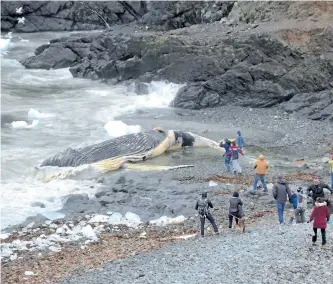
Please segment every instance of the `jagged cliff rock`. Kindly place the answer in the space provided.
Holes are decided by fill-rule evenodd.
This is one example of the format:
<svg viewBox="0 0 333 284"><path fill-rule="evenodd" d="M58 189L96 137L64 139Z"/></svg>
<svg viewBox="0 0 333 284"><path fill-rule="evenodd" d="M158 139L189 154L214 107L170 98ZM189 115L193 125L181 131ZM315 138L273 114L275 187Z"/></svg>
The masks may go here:
<svg viewBox="0 0 333 284"><path fill-rule="evenodd" d="M297 29L272 32L256 32L256 29L241 28L230 35L228 30L216 30L213 25L209 28L199 26L168 33L145 33L125 35L108 32L100 34L80 36L80 35L54 40L48 45L39 48L34 56L21 63L28 68L56 68L69 67L73 76L114 83L132 79L138 79L143 81L158 80L167 80L177 83L188 83L179 92L173 102L174 107L197 109L228 104L255 107L267 107L281 105L287 112L300 111L314 119L332 119L332 102L333 62L332 58L333 42L333 30L328 28L319 28L304 33ZM297 41L297 36L304 41ZM292 38L295 42L290 42Z"/></svg>
<svg viewBox="0 0 333 284"><path fill-rule="evenodd" d="M73 76L103 81L110 84L133 79L139 81L164 80L187 84L178 93L172 104L177 107L197 109L222 105L235 105L257 107L279 106L285 111L299 113L313 119L333 119L332 109L333 67L333 35L331 23L333 2L259 2L224 2L180 2L150 2L140 5L143 12L138 22L151 25L153 28L143 32L136 31L129 34L114 31L72 36L55 40L38 48L33 56L21 62L27 68L60 68L69 67ZM201 21L213 22L209 24L195 24ZM313 8L315 12L304 11L304 8ZM150 31L155 29L168 31Z"/></svg>
<svg viewBox="0 0 333 284"><path fill-rule="evenodd" d="M1 1L1 31L8 31L24 32L57 31L90 30L105 28L107 25L124 24L134 22L147 25L156 29L165 30L183 27L201 23L207 23L215 21L219 21L222 17L226 17L232 8L234 2L212 1L209 2L203 1L129 1L24 1ZM18 23L18 17L25 17L25 24ZM22 7L22 13L18 14L15 10Z"/></svg>

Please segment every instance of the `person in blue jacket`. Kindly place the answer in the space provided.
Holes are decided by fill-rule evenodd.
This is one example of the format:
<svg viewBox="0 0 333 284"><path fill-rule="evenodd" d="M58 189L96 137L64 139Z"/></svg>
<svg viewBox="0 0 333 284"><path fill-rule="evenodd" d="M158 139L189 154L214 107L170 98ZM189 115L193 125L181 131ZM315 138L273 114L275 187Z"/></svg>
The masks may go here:
<svg viewBox="0 0 333 284"><path fill-rule="evenodd" d="M297 209L298 200L298 196L293 190L291 197L291 202L293 206L294 209Z"/></svg>
<svg viewBox="0 0 333 284"><path fill-rule="evenodd" d="M227 139L224 143L222 142L220 143L220 147L224 148L226 152L225 153L223 156L224 156L225 160L225 166L228 172L231 172L231 149L230 151L231 146L231 142L228 140Z"/></svg>
<svg viewBox="0 0 333 284"><path fill-rule="evenodd" d="M244 146L244 140L242 134L241 136L241 131L238 130L237 132L238 136L236 139L237 147L242 150Z"/></svg>

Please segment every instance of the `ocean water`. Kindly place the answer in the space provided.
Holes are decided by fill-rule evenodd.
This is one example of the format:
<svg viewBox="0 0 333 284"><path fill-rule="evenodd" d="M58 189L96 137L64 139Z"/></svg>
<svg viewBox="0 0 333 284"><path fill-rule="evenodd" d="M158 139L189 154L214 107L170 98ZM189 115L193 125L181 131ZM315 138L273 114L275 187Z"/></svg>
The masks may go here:
<svg viewBox="0 0 333 284"><path fill-rule="evenodd" d="M87 193L92 196L99 186L94 179L56 180L46 183L37 172L35 168L46 158L66 148L76 148L103 141L110 138L109 134L115 136L133 131L146 130L144 126L130 127L118 121L117 117L124 115L135 117L136 112L141 109L152 110L167 108L176 93L181 86L165 82L153 82L148 85L149 94L139 96L134 93L125 85L109 86L100 82L82 79L73 79L68 69L48 70L32 70L26 69L18 62L22 59L32 55L36 47L56 37L68 36L70 33L38 33L34 34L14 34L6 53L1 54L1 228L21 222L27 217L39 213L61 209L64 196L71 193ZM31 204L37 201L43 202L47 208L32 207Z"/></svg>

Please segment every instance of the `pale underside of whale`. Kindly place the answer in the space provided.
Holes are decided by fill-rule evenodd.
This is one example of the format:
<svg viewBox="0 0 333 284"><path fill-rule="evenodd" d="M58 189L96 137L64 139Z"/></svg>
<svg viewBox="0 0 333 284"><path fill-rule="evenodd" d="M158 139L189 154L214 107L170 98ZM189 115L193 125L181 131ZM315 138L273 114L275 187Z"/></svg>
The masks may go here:
<svg viewBox="0 0 333 284"><path fill-rule="evenodd" d="M201 136L189 132L153 130L148 132L143 132L121 136L113 139L110 139L101 143L77 149L68 149L56 155L49 158L42 163L40 168L47 167L58 167L62 168L66 167L75 168L82 166L87 165L95 169L99 172L103 173L116 170L121 168L125 168L139 170L167 170L194 166L192 165L182 165L173 167L142 164L138 165L133 163L142 162L162 154L166 151L180 149L185 146L202 147L211 147L223 152L224 148L219 147L219 143ZM75 171L71 170L70 171L46 176L44 180L51 180L57 178L64 178L75 175Z"/></svg>

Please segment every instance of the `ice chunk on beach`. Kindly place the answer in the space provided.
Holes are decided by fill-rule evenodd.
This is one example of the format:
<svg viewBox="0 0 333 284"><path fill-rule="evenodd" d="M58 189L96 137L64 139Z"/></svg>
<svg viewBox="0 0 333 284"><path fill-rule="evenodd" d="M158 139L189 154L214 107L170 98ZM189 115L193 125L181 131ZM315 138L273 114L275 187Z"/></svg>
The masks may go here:
<svg viewBox="0 0 333 284"><path fill-rule="evenodd" d="M25 271L24 275L29 276L35 275L34 272L30 271Z"/></svg>
<svg viewBox="0 0 333 284"><path fill-rule="evenodd" d="M131 212L128 212L125 214L125 218L129 221L135 223L141 223L141 218L136 214Z"/></svg>
<svg viewBox="0 0 333 284"><path fill-rule="evenodd" d="M28 113L28 117L31 119L40 119L53 117L56 115L52 114L39 112L38 110L34 109L31 108Z"/></svg>
<svg viewBox="0 0 333 284"><path fill-rule="evenodd" d="M109 216L103 215L96 215L87 222L89 223L101 223L108 222L109 218Z"/></svg>
<svg viewBox="0 0 333 284"><path fill-rule="evenodd" d="M50 246L49 249L50 251L55 252L60 252L61 251L61 247Z"/></svg>
<svg viewBox="0 0 333 284"><path fill-rule="evenodd" d="M82 233L84 237L94 240L97 240L97 237L95 233L90 225L85 226L82 230Z"/></svg>
<svg viewBox="0 0 333 284"><path fill-rule="evenodd" d="M8 257L13 254L13 251L8 247L3 247L1 250L1 256L4 257Z"/></svg>
<svg viewBox="0 0 333 284"><path fill-rule="evenodd" d="M125 220L124 224L130 227L137 227L140 223L141 225L141 218L136 214L131 212L127 212L125 215Z"/></svg>
<svg viewBox="0 0 333 284"><path fill-rule="evenodd" d="M0 234L0 239L3 240L8 238L9 236L9 234L5 233L4 234Z"/></svg>
<svg viewBox="0 0 333 284"><path fill-rule="evenodd" d="M113 212L111 216L109 218L108 223L114 225L122 224L123 220L122 214L118 212Z"/></svg>
<svg viewBox="0 0 333 284"><path fill-rule="evenodd" d="M153 220L152 220L148 223L159 226L164 226L170 224L179 224L183 223L186 219L183 215L181 215L174 218L169 217L165 216L163 216L157 219Z"/></svg>
<svg viewBox="0 0 333 284"><path fill-rule="evenodd" d="M49 211L50 212L42 212L41 214L45 217L50 220L54 220L61 219L65 217L65 214L62 213Z"/></svg>
<svg viewBox="0 0 333 284"><path fill-rule="evenodd" d="M109 121L105 124L104 128L107 132L109 136L113 138L125 135L141 132L141 126L139 125L128 125L123 122L118 120L119 121L115 120L116 121Z"/></svg>
<svg viewBox="0 0 333 284"><path fill-rule="evenodd" d="M219 185L217 183L213 181L209 181L209 186L212 187Z"/></svg>

